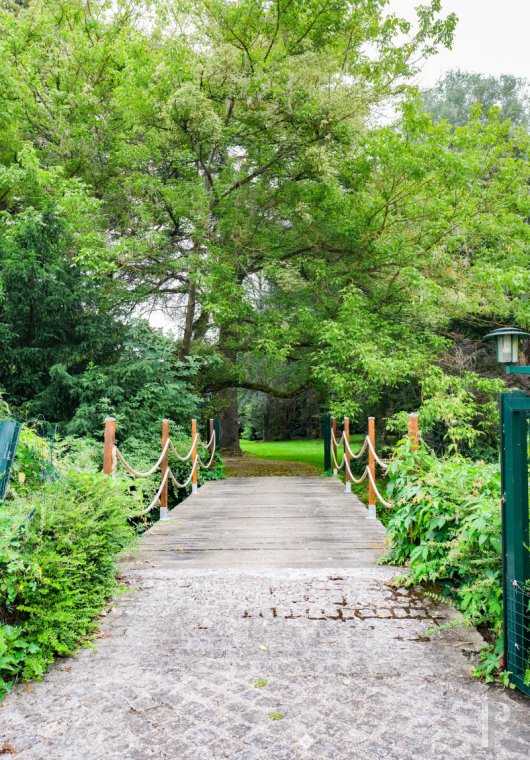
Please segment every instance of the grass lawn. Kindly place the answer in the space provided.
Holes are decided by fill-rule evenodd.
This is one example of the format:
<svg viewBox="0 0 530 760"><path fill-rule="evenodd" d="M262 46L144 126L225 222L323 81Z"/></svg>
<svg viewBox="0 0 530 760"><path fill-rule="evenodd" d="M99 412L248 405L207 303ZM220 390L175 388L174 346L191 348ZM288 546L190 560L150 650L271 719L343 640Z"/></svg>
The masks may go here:
<svg viewBox="0 0 530 760"><path fill-rule="evenodd" d="M324 444L322 440L297 440L266 442L241 440L241 448L248 455L262 459L301 462L311 465L323 471L324 463ZM351 442L352 447L362 444L363 435L351 435ZM342 457L340 453L339 462Z"/></svg>

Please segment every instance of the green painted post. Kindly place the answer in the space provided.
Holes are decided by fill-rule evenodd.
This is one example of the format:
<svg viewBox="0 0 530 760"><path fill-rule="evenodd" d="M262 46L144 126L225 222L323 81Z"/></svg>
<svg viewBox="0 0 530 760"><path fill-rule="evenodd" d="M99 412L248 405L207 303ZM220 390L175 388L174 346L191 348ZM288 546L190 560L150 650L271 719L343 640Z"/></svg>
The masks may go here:
<svg viewBox="0 0 530 760"><path fill-rule="evenodd" d="M220 424L219 419L215 418L213 422L216 439L216 444L217 450L219 450L220 442Z"/></svg>
<svg viewBox="0 0 530 760"><path fill-rule="evenodd" d="M0 423L0 503L4 500L10 477L11 469L17 446L21 428L21 423L11 420L5 420Z"/></svg>
<svg viewBox="0 0 530 760"><path fill-rule="evenodd" d="M527 547L529 534L528 481L528 429L527 416L530 411L530 400L522 390L501 394L500 400L501 412L501 471L502 493L503 570L504 625L505 641L505 669L511 673L513 682L525 693L530 694L530 690L524 683L525 672L528 665L530 617L523 590L530 576L530 559Z"/></svg>
<svg viewBox="0 0 530 760"><path fill-rule="evenodd" d="M330 415L324 415L322 419L322 431L324 443L324 471L326 472L331 470L331 419Z"/></svg>

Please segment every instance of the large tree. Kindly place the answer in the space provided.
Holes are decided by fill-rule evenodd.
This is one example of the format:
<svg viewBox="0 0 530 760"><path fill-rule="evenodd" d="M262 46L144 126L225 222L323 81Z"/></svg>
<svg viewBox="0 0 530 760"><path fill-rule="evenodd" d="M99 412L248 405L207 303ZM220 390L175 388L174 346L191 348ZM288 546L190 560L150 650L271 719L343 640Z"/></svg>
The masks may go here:
<svg viewBox="0 0 530 760"><path fill-rule="evenodd" d="M8 107L8 135L2 161L16 165L19 151L29 142L43 167L60 167L66 181L81 180L98 200L98 213L106 228L105 246L84 256L84 265L103 275L122 314L162 303L171 315L181 357L196 354L208 357L201 375L203 388L219 393L224 407L224 435L227 446L238 449L237 387L289 396L311 382L336 389L350 412L404 378L415 376L446 348L451 319L503 319L512 314L525 321L527 198L526 134L474 111L470 123L454 132L421 113L408 82L422 58L450 41L455 18L441 19L438 0L420 8L414 25L385 13L385 0L348 2L189 0L185 2L31 0L27 9L11 5L1 14L2 75L0 93ZM378 112L390 102L403 113L394 126L377 127ZM502 250L506 267L497 265Z"/></svg>
<svg viewBox="0 0 530 760"><path fill-rule="evenodd" d="M19 137L37 144L45 161L61 163L69 174L83 177L101 198L108 217L115 277L126 283L135 303L169 297L177 310L183 357L191 352L193 342L208 336L224 361L209 386L225 393L224 441L230 447L238 449L236 387L257 385L247 371L247 354L267 355L293 363L313 344L312 323L291 319L304 301L309 314L318 298L300 267L303 260L341 255L323 235L306 234L307 195L314 204L350 153L357 149L377 106L398 94L414 70L413 62L450 40L455 18L440 20L438 0L419 8L415 25L385 13L385 0L364 0L351 4L343 0L323 5L315 0L172 2L66 2L33 0L28 7L8 16L3 42L16 83L15 105L23 115ZM290 387L274 388L268 376L259 385L279 393L290 393ZM304 372L294 371L296 385L304 381Z"/></svg>
<svg viewBox="0 0 530 760"><path fill-rule="evenodd" d="M283 396L307 381L309 362L306 354L314 345L314 315L332 316L337 304L315 292L311 261L317 259L321 268L342 252L308 217L349 154L358 147L376 107L394 95L412 71L412 59L430 53L434 44L449 41L454 20L437 20L438 2L419 11L418 28L384 13L384 2L333 3L325 6L318 2L227 2L192 3L186 19L179 3L168 3L162 18L165 29L174 30L174 40L162 50L162 63L150 87L152 107L132 113L132 121L149 125L149 157L158 154L164 170L153 179L154 188L164 200L171 234L170 261L175 261L175 249L186 276L188 289L183 338L184 353L209 324L224 363L208 381L208 388L225 392L223 436L226 448L239 449L236 387L258 388ZM249 356L274 359L273 369L258 378ZM278 386L278 361L289 367L283 385Z"/></svg>

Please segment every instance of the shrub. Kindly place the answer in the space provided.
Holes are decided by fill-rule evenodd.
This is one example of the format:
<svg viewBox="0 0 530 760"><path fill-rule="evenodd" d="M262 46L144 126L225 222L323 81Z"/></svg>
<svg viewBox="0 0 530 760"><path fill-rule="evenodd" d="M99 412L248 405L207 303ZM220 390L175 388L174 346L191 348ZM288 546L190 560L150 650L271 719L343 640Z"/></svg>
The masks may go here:
<svg viewBox="0 0 530 760"><path fill-rule="evenodd" d="M0 697L18 679L40 678L55 656L68 654L93 632L95 625L94 619L100 612L103 604L116 588L115 565L117 555L134 537L135 531L130 519L138 504L126 483L120 479L110 479L101 475L69 471L39 490L21 497L16 497L2 508L0 521Z"/></svg>
<svg viewBox="0 0 530 760"><path fill-rule="evenodd" d="M466 620L475 625L486 625L499 635L502 630L502 590L501 581L502 559L501 534L500 477L498 466L470 460L458 455L437 457L423 446L416 452L411 451L410 442L407 438L399 444L388 471L389 478L387 493L395 501L395 508L387 524L389 547L385 560L400 565L408 562L409 570L406 580L408 584L428 581L441 583L454 600Z"/></svg>
<svg viewBox="0 0 530 760"><path fill-rule="evenodd" d="M473 372L465 372L460 376L443 372L439 367L433 366L424 376L422 382L422 403L419 409L419 420L423 438L438 455L459 453L474 459L484 459L489 462L496 463L498 456L498 394L505 389L503 381L497 378L487 378ZM407 412L399 412L387 422L388 429L403 432L407 429Z"/></svg>

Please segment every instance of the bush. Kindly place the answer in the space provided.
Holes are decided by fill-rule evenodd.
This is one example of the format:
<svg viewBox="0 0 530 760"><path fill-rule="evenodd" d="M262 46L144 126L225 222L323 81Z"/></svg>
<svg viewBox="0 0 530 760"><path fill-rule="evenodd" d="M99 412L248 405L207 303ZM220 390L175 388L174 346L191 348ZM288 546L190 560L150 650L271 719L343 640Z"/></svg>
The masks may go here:
<svg viewBox="0 0 530 760"><path fill-rule="evenodd" d="M100 475L70 471L23 498L17 497L2 508L0 522L0 697L19 679L40 678L55 656L69 654L94 631L94 619L100 612L103 604L116 588L115 571L117 553L133 540L135 532L130 520L137 504L126 482Z"/></svg>
<svg viewBox="0 0 530 760"><path fill-rule="evenodd" d="M405 439L398 446L388 471L389 479L387 492L396 505L387 525L390 547L385 560L400 565L408 562L409 568L406 583L430 582L441 583L446 593L450 594L468 622L474 625L486 625L498 635L502 633L502 596L501 573L502 569L500 475L498 466L454 455L438 458L423 446L416 452L411 451L409 439Z"/></svg>
<svg viewBox="0 0 530 760"><path fill-rule="evenodd" d="M423 438L438 455L459 453L472 459L483 459L494 464L498 459L498 394L506 389L503 381L497 378L487 378L472 372L464 372L461 376L444 373L439 367L432 366L422 379L422 403L419 409L419 422ZM407 430L407 412L399 412L388 421L387 428L402 433Z"/></svg>

